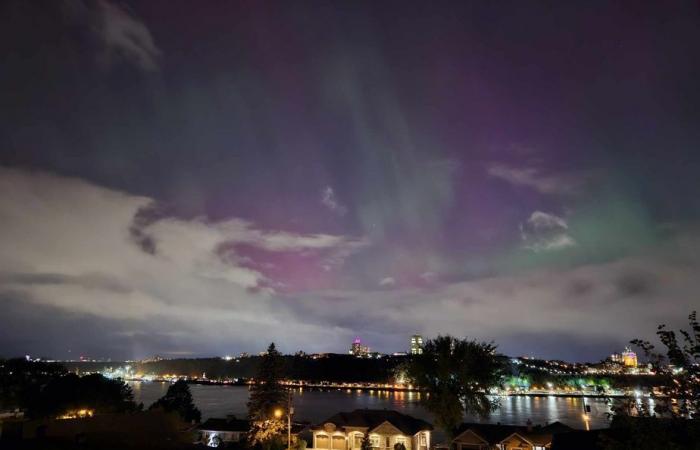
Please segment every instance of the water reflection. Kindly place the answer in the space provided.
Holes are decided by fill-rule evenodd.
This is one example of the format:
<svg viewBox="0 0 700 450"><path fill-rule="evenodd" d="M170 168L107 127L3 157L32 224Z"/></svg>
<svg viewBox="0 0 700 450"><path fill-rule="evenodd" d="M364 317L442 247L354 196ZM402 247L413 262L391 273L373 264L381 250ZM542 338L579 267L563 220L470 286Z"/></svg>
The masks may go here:
<svg viewBox="0 0 700 450"><path fill-rule="evenodd" d="M413 392L378 390L363 391L356 389L342 389L318 390L298 388L294 390L294 401L297 419L318 422L340 411L347 411L360 408L381 409L394 409L432 422L432 416L419 405L422 393ZM511 396L499 397L500 407L492 416L488 422L507 424L524 424L529 418L535 425L560 421L576 428L585 429L584 412L584 402L592 408L588 415L591 428L599 428L608 426L608 408L604 401L596 398L540 397ZM248 397L248 388L236 386L190 385L195 402L202 412L203 418L214 417L222 417L228 414L234 414L240 417L245 416ZM141 383L135 382L131 384L136 402L143 402L146 408L167 391L168 383ZM478 421L477 417L468 417L468 421Z"/></svg>

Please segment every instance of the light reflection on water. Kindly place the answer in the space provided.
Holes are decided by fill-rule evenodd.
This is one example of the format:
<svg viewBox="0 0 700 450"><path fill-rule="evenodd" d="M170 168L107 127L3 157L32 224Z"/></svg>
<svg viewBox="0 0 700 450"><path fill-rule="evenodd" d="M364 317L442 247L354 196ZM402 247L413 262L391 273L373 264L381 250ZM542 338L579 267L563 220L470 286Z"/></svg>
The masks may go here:
<svg viewBox="0 0 700 450"><path fill-rule="evenodd" d="M298 420L306 420L317 423L340 411L348 411L360 408L381 409L394 409L432 422L432 416L419 405L421 393L383 390L363 391L346 389L318 390L308 390L294 389L294 397L295 415ZM500 408L489 418L491 423L513 424L524 425L529 418L535 425L560 421L575 428L585 429L585 423L583 419L583 399L568 397L539 397L511 396L500 398ZM249 388L240 386L200 385L189 385L195 402L202 412L203 418L216 417L224 417L228 414L234 414L240 418L246 415ZM168 383L131 382L135 400L144 403L145 408L167 392ZM592 408L589 415L591 428L608 427L607 407L603 400L594 398L586 398L585 402ZM467 421L478 421L475 417L469 417Z"/></svg>

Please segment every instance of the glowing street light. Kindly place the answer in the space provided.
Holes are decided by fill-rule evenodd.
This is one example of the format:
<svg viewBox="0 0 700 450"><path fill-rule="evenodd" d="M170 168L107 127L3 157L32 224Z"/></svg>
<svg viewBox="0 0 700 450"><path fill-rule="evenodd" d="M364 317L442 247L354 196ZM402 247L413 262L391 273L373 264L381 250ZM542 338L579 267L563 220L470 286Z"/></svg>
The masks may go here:
<svg viewBox="0 0 700 450"><path fill-rule="evenodd" d="M288 390L288 400L286 417L287 419L287 450L291 450L291 417L294 413L294 409L292 405L291 390ZM275 419L281 419L284 414L283 408L276 408L273 412Z"/></svg>

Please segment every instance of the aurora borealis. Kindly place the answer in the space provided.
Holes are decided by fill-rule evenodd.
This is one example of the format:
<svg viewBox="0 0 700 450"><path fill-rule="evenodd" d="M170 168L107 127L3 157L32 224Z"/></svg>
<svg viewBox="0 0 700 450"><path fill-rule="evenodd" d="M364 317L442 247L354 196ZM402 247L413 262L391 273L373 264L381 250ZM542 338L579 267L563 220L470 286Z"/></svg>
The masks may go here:
<svg viewBox="0 0 700 450"><path fill-rule="evenodd" d="M1 5L0 186L0 347L6 354L138 358L150 355L215 355L260 351L273 339L284 352L345 352L354 336L381 352L406 351L409 335L446 333L496 342L503 353L598 361L636 337L650 338L658 323L681 324L700 299L700 112L700 8L696 2L564 4L560 2L353 2L15 1Z"/></svg>

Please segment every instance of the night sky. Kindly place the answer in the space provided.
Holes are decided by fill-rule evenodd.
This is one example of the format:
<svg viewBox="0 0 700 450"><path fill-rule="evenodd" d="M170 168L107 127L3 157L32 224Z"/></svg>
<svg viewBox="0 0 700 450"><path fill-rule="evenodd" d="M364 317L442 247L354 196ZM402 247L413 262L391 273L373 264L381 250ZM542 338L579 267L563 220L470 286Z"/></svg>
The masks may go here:
<svg viewBox="0 0 700 450"><path fill-rule="evenodd" d="M678 327L700 302L700 10L698 2L412 1L2 1L0 17L0 355L131 358L220 355L262 351L273 339L284 352L345 352L356 335L377 352L406 351L411 334L450 334L496 342L504 354L598 361L636 337L651 338L659 322Z"/></svg>

